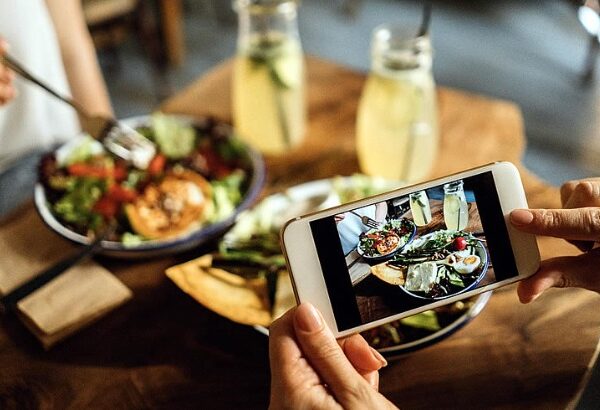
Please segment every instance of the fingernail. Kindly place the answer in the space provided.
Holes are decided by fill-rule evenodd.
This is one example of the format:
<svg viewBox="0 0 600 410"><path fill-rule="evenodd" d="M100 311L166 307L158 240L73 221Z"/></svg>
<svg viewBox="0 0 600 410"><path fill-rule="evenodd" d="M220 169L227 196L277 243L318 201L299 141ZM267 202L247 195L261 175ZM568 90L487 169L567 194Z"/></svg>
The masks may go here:
<svg viewBox="0 0 600 410"><path fill-rule="evenodd" d="M376 360L380 362L382 367L386 367L388 364L387 360L375 349L372 346L371 348L371 352L373 356Z"/></svg>
<svg viewBox="0 0 600 410"><path fill-rule="evenodd" d="M297 308L295 317L298 327L302 330L306 332L315 332L321 329L323 325L322 322L321 317L319 313L312 304L308 303L303 303Z"/></svg>
<svg viewBox="0 0 600 410"><path fill-rule="evenodd" d="M527 299L519 298L521 303L526 304L528 304L533 302L542 294L540 293L536 294L535 294L528 297Z"/></svg>
<svg viewBox="0 0 600 410"><path fill-rule="evenodd" d="M530 224L533 220L534 218L533 213L528 210L522 209L516 209L518 210L513 210L510 215L511 222L515 225L526 225Z"/></svg>

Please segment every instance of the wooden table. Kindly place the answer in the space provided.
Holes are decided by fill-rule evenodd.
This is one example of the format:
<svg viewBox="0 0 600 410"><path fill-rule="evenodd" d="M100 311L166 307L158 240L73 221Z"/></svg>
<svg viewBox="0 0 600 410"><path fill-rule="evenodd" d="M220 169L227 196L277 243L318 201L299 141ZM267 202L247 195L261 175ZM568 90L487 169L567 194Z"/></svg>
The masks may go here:
<svg viewBox="0 0 600 410"><path fill-rule="evenodd" d="M201 306L177 289L164 275L164 268L202 253L205 248L189 254L143 262L100 260L135 292L133 301L46 353L16 318L9 316L0 318L0 408L20 407L75 408L87 407L144 408L265 408L268 402L269 378L267 339L252 328L229 322ZM495 293L481 315L464 329L438 344L397 360L381 372L381 392L403 408L474 407L519 408L564 408L575 396L596 348L600 327L600 299L595 293L572 289L548 291L539 301L527 306L519 304L513 286ZM354 145L354 116L365 75L311 57L309 64L309 128L305 146L281 158L268 158L270 191L300 182L358 171ZM502 158L518 163L524 150L523 124L519 109L513 104L443 88L439 92L442 136L442 153L433 177ZM163 105L165 111L191 114L210 113L230 119L229 95L230 63L224 63ZM521 167L531 205L537 207L559 206L557 189L548 187ZM576 251L559 240L547 239L540 241L543 256ZM30 207L17 216L21 218L38 218Z"/></svg>

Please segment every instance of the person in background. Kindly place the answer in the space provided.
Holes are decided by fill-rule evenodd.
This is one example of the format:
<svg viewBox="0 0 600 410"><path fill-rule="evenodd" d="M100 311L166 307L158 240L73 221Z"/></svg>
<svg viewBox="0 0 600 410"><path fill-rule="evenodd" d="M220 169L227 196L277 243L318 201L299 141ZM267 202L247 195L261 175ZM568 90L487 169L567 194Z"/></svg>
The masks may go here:
<svg viewBox="0 0 600 410"><path fill-rule="evenodd" d="M318 311L307 302L289 311L271 325L269 338L271 373L271 409L296 408L394 408L393 404L378 392L379 370L388 363L358 334L353 335L336 341ZM600 293L600 178L566 182L561 188L561 200L563 209L519 209L512 212L510 218L512 224L520 230L538 235L558 237L570 241L583 252L576 256L559 256L542 261L540 269L532 276L520 282L517 291L521 303L530 303L551 287L579 287Z"/></svg>
<svg viewBox="0 0 600 410"><path fill-rule="evenodd" d="M41 80L65 95L70 95L91 114L113 115L110 99L100 70L92 41L86 25L80 0L29 0L25 1L0 1L0 54L8 53ZM31 197L37 176L37 164L42 153L64 142L81 131L82 126L74 110L34 85L16 77L14 73L0 63L0 218L12 212Z"/></svg>

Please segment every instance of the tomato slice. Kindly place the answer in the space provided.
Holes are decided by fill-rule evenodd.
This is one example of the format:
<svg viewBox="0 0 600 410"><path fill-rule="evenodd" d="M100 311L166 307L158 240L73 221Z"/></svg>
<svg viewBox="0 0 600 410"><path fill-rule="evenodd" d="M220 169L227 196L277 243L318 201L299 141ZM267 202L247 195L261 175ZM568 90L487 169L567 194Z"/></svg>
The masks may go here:
<svg viewBox="0 0 600 410"><path fill-rule="evenodd" d="M113 184L108 188L107 196L117 202L131 202L135 200L137 196L137 192L132 189L124 187L119 184Z"/></svg>
<svg viewBox="0 0 600 410"><path fill-rule="evenodd" d="M223 178L231 174L232 170L215 151L214 149L207 147L202 147L199 151L201 155L205 158L209 172L213 175L218 179Z"/></svg>
<svg viewBox="0 0 600 410"><path fill-rule="evenodd" d="M108 167L99 165L95 165L83 163L75 163L68 166L67 170L70 175L80 177L90 177L104 179L113 178L120 181L126 178L127 174L126 168L122 165L118 165L114 167Z"/></svg>
<svg viewBox="0 0 600 410"><path fill-rule="evenodd" d="M155 155L155 156L151 161L148 166L147 170L150 175L155 176L156 176L162 173L165 167L166 163L166 159L165 155L159 153Z"/></svg>
<svg viewBox="0 0 600 410"><path fill-rule="evenodd" d="M112 175L114 179L118 181L122 181L126 179L128 175L128 173L127 169L125 165L121 163L117 163L119 164L115 164L114 168L112 170Z"/></svg>
<svg viewBox="0 0 600 410"><path fill-rule="evenodd" d="M115 200L105 195L98 200L94 205L93 210L100 214L106 219L110 219L114 217L118 211L119 205Z"/></svg>

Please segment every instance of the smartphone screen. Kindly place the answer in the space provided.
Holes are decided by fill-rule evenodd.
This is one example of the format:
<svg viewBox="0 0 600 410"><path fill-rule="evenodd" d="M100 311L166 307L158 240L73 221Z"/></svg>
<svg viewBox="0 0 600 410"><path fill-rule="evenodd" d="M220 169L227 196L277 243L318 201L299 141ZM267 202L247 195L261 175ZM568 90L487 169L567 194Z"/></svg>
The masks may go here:
<svg viewBox="0 0 600 410"><path fill-rule="evenodd" d="M394 315L418 308L485 286L518 276L518 272L492 172L488 171L358 208L335 215L313 220L310 226L338 330L343 331Z"/></svg>

